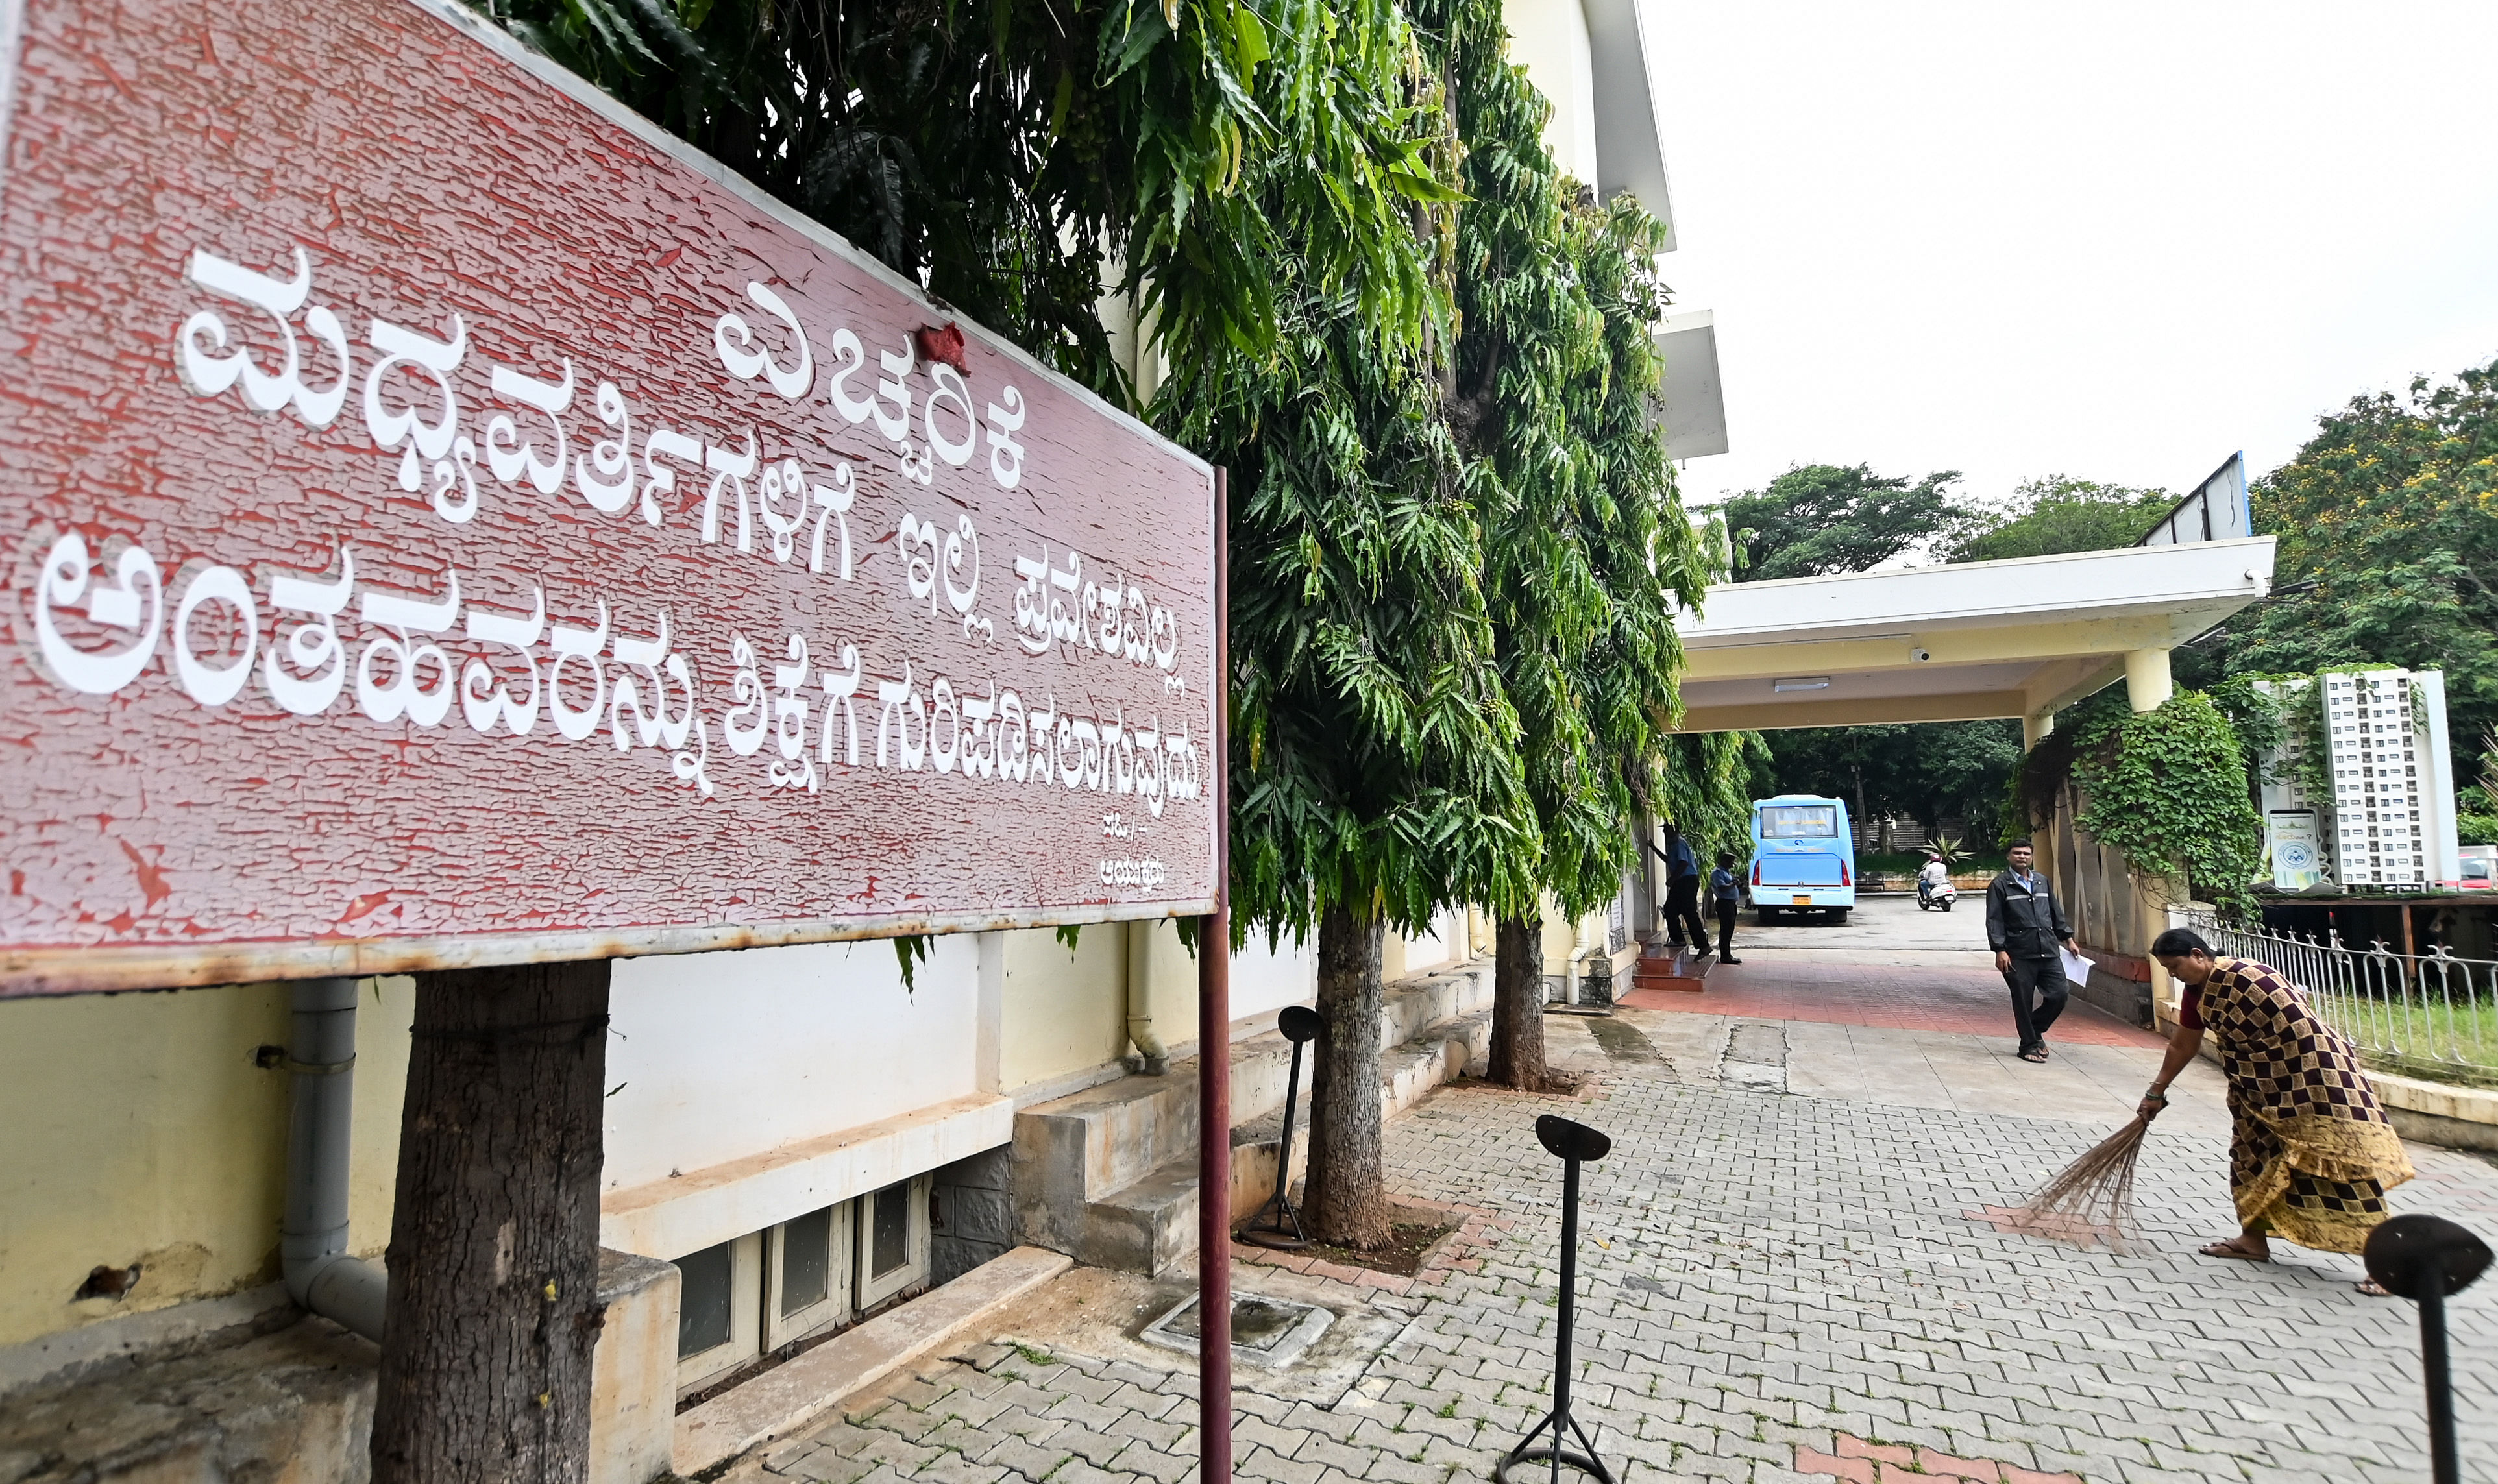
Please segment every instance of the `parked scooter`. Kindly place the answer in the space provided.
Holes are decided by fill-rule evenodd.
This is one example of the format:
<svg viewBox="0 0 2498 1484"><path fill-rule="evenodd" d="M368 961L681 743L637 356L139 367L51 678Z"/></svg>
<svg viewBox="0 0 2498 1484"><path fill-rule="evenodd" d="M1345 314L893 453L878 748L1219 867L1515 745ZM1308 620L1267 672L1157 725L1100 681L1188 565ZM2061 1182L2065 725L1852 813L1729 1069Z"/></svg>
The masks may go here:
<svg viewBox="0 0 2498 1484"><path fill-rule="evenodd" d="M1937 906L1946 912L1950 911L1957 895L1956 888L1947 877L1939 883L1930 881L1920 876L1917 887L1918 902L1921 912Z"/></svg>

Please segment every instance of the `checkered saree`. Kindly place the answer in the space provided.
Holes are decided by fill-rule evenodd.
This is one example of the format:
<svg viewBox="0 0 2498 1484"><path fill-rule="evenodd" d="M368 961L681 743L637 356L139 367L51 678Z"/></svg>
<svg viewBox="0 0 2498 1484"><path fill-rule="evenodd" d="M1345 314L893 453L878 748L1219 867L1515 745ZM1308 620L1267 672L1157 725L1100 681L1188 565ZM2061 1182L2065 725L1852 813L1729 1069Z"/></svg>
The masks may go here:
<svg viewBox="0 0 2498 1484"><path fill-rule="evenodd" d="M2242 1223L2311 1248L2355 1253L2386 1213L2384 1191L2415 1173L2348 1040L2317 1017L2302 991L2277 969L2250 961L2222 957L2200 994L2200 1014L2227 1080L2227 1104L2233 1119L2229 1182Z"/></svg>

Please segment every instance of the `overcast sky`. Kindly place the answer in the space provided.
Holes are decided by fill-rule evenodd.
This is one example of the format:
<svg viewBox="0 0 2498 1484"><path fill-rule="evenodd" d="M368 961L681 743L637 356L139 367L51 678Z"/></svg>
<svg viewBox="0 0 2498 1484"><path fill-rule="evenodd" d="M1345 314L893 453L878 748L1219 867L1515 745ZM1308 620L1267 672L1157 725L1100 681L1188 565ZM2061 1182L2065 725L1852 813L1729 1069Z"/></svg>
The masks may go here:
<svg viewBox="0 0 2498 1484"><path fill-rule="evenodd" d="M1795 462L1869 463L1886 475L1960 468L1978 496L2049 472L2183 491L2240 448L2257 475L2290 458L2322 412L2367 389L2401 389L2417 371L2442 375L2498 357L2498 3L2199 3L2036 5L1647 1L1681 251L1663 260L1680 307L1714 309L1732 451L1684 466L1687 502L1758 486Z"/></svg>

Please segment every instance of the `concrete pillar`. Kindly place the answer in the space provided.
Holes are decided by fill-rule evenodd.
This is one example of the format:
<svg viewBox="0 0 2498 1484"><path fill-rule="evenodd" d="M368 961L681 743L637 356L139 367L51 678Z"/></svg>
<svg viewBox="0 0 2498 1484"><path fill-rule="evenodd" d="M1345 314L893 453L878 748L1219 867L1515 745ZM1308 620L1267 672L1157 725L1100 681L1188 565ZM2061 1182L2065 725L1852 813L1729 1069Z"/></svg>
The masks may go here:
<svg viewBox="0 0 2498 1484"><path fill-rule="evenodd" d="M2023 716L2023 748L2025 752L2034 749L2054 732L2054 719L2052 711Z"/></svg>
<svg viewBox="0 0 2498 1484"><path fill-rule="evenodd" d="M2124 657L2130 707L2137 713L2153 710L2169 699L2173 691L2169 650L2165 648L2147 648L2128 651Z"/></svg>

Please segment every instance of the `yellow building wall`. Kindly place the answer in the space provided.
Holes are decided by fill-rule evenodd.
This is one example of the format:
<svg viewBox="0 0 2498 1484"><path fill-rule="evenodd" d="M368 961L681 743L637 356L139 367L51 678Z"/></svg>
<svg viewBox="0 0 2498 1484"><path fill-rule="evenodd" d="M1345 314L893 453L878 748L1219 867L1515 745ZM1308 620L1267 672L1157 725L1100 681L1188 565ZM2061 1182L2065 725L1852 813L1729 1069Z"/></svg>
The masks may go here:
<svg viewBox="0 0 2498 1484"><path fill-rule="evenodd" d="M286 1127L287 1073L255 1065L255 1049L287 1042L287 987L264 984L155 993L0 1000L0 1345L17 1343L114 1317L251 1287L276 1279ZM351 1209L353 1247L376 1255L387 1241L412 1009L412 980L398 978L361 984ZM93 1267L143 1267L137 1285L120 1299L72 1299Z"/></svg>
<svg viewBox="0 0 2498 1484"><path fill-rule="evenodd" d="M1047 929L1006 933L999 1071L1004 1091L1013 1091L1098 1067L1122 1056L1126 1049L1124 978L1125 925L1086 926L1073 953Z"/></svg>

